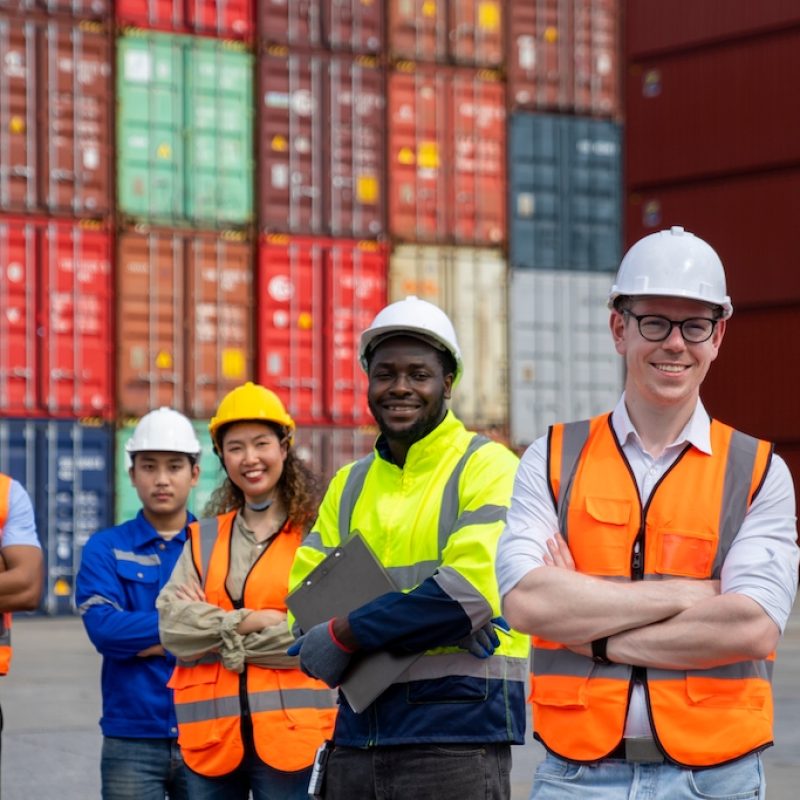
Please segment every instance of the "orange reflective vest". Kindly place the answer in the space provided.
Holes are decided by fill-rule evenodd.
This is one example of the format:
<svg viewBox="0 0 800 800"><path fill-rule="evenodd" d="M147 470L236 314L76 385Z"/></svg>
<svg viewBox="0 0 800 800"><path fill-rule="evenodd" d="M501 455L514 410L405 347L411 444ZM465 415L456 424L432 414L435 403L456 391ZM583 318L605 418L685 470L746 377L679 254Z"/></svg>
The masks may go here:
<svg viewBox="0 0 800 800"><path fill-rule="evenodd" d="M190 665L178 663L169 684L173 688L179 731L179 742L184 759L191 769L206 776L222 776L238 768L245 754L242 727L243 715L250 715L257 756L271 767L285 771L297 771L311 766L318 745L331 735L336 712L334 693L322 682L309 678L298 669L271 669L248 664L241 675L226 669L215 655L211 654ZM289 570L302 537L301 530L286 525L275 537L250 570L244 585L241 608L286 610L284 599L288 591ZM192 554L209 602L229 611L235 608L226 590L232 530L236 511L190 524Z"/></svg>
<svg viewBox="0 0 800 800"><path fill-rule="evenodd" d="M11 637L12 616L10 612L3 612L0 616L0 675L6 675L9 671L12 656ZM0 473L0 543L2 539L2 532L9 513L11 478L4 474Z"/></svg>
<svg viewBox="0 0 800 800"><path fill-rule="evenodd" d="M615 580L655 580L673 578L716 579L720 574L722 563L767 472L773 447L713 420L711 424L711 456L688 444L642 505L635 479L611 426L610 414L587 421L551 427L548 444L549 481L561 529L580 572ZM732 760L771 745L773 713L771 686L772 659L737 662L709 669L679 670L634 668L623 664L600 665L553 642L534 638L532 694L536 737L552 752L570 761L591 762L607 756L622 740L633 678L644 684L655 741L669 759L683 766L711 766Z"/></svg>

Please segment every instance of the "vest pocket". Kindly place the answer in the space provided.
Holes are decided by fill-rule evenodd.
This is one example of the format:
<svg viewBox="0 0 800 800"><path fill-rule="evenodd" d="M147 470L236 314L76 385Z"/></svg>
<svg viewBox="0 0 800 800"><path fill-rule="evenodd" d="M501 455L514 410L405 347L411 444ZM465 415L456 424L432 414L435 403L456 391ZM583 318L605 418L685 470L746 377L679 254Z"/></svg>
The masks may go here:
<svg viewBox="0 0 800 800"><path fill-rule="evenodd" d="M587 695L588 678L572 678L564 676L541 676L533 675L531 681L531 699L534 704L551 707L567 709L587 709L589 704Z"/></svg>
<svg viewBox="0 0 800 800"><path fill-rule="evenodd" d="M570 539L570 545L579 570L593 575L606 576L627 575L629 571L630 551L631 544L628 529L633 510L631 502L625 499L586 496L584 510L590 519L579 526L587 530L587 535L580 537L580 541L574 544Z"/></svg>
<svg viewBox="0 0 800 800"><path fill-rule="evenodd" d="M647 533L649 537L654 536L655 554L655 572L676 577L706 578L710 576L717 545L716 535L698 531L662 530Z"/></svg>
<svg viewBox="0 0 800 800"><path fill-rule="evenodd" d="M769 691L762 681L750 680L733 680L729 679L694 676L688 674L686 680L686 690L689 701L694 705L709 708L730 708L758 710L764 707Z"/></svg>

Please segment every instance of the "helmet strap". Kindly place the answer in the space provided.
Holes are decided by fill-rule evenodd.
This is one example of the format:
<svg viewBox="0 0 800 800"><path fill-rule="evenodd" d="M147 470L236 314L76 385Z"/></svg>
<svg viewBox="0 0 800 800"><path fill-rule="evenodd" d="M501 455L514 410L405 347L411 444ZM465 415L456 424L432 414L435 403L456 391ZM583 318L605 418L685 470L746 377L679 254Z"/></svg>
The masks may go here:
<svg viewBox="0 0 800 800"><path fill-rule="evenodd" d="M255 512L261 512L265 511L270 508L273 502L271 498L258 503L253 503L245 502L246 508Z"/></svg>

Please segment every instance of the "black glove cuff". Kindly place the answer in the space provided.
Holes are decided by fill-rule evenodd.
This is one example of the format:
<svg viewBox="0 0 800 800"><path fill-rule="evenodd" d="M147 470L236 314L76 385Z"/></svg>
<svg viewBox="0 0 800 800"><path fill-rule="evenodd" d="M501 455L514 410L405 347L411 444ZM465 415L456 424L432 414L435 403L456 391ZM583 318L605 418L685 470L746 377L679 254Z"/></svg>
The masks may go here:
<svg viewBox="0 0 800 800"><path fill-rule="evenodd" d="M608 636L594 640L591 644L592 650L592 658L594 662L599 664L608 665L612 663L607 656L607 652Z"/></svg>

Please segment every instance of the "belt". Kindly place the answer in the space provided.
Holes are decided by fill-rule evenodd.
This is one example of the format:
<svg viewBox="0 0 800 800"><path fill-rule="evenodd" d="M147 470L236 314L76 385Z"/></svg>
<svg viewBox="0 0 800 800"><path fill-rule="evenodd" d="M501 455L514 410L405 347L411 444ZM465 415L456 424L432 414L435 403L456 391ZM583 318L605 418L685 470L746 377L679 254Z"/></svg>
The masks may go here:
<svg viewBox="0 0 800 800"><path fill-rule="evenodd" d="M623 739L611 753L606 758L623 760L634 763L663 763L665 759L663 754L653 739L648 737L646 738L631 738Z"/></svg>

